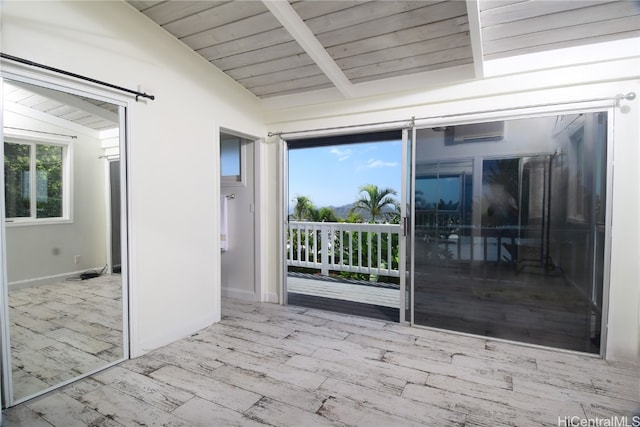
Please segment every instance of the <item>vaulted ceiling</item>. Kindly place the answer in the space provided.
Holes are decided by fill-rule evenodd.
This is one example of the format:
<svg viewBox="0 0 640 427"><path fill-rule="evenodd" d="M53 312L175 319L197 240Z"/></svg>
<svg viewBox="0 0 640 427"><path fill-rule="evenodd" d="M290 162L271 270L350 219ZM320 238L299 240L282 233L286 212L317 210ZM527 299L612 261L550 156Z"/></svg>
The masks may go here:
<svg viewBox="0 0 640 427"><path fill-rule="evenodd" d="M358 85L376 83L382 85L394 78L426 79L434 71L449 73L454 80L461 70L471 71L472 77L482 78L485 61L531 53L640 36L640 5L638 1L587 0L535 0L363 1L339 0L310 1L300 0L183 1L127 0L131 5L260 98L265 98L335 87L346 97L353 96Z"/></svg>
<svg viewBox="0 0 640 427"><path fill-rule="evenodd" d="M34 118L39 118L49 122L53 118L60 127L86 128L88 132L100 132L119 128L119 121L118 106L110 103L88 98L22 82L5 79L2 86L5 110L12 111Z"/></svg>

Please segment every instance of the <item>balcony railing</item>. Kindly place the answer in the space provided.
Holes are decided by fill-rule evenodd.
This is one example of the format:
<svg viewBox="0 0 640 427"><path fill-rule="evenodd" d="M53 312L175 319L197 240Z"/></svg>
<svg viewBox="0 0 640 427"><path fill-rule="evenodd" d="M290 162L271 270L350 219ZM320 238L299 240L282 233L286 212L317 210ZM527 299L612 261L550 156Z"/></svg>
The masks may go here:
<svg viewBox="0 0 640 427"><path fill-rule="evenodd" d="M321 275L329 275L329 271L367 274L381 276L399 277L398 262L398 245L401 226L397 224L371 224L349 223L309 222L289 221L287 227L287 265L293 267L300 267L320 270Z"/></svg>

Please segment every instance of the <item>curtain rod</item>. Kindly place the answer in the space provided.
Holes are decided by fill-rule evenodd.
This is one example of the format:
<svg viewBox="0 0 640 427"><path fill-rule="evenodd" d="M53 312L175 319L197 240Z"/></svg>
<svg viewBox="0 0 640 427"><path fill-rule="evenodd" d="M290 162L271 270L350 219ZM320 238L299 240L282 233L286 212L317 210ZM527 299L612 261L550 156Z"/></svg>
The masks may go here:
<svg viewBox="0 0 640 427"><path fill-rule="evenodd" d="M636 97L636 92L630 92L626 94L620 94L609 97L595 98L572 101L564 102L537 104L515 107L485 110L426 117L417 118L413 117L411 119L377 122L354 125L349 125L334 127L321 128L296 131L289 131L269 132L268 137L296 134L311 133L321 131L348 129L370 126L382 125L398 123L411 123L412 126L415 126L415 121L420 120L443 119L470 115L509 111L528 108L545 107L582 103L615 100L617 105L622 100L633 101Z"/></svg>
<svg viewBox="0 0 640 427"><path fill-rule="evenodd" d="M0 58L9 60L34 67L43 69L79 79L82 80L91 82L134 95L137 102L139 97L147 98L151 100L155 100L155 96L146 93L133 90L95 79L74 73L35 62L22 58L3 53L0 53Z"/></svg>
<svg viewBox="0 0 640 427"><path fill-rule="evenodd" d="M35 130L23 128L15 127L4 126L4 129L20 130L23 131L38 133L51 135L68 137L73 139L77 139L77 135L72 135L57 133L42 131Z"/></svg>

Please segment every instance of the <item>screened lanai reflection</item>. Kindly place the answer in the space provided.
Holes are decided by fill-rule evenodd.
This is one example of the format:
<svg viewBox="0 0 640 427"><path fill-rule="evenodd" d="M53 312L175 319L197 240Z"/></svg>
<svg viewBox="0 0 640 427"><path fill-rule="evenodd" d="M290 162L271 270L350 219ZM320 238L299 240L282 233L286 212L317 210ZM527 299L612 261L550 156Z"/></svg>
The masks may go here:
<svg viewBox="0 0 640 427"><path fill-rule="evenodd" d="M416 324L548 346L595 353L600 351L600 334L602 319L605 219L607 113L602 112L530 118L500 122L422 129L416 131L415 201L414 316Z"/></svg>

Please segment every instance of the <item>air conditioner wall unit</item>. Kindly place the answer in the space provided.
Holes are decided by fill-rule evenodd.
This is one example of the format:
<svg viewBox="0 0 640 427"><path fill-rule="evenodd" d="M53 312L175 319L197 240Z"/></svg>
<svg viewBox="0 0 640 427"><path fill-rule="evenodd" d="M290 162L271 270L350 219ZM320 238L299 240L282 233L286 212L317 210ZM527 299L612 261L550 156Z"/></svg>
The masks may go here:
<svg viewBox="0 0 640 427"><path fill-rule="evenodd" d="M453 137L447 141L450 144L454 144L491 141L498 141L504 139L504 121L497 121L495 122L489 122L470 124L455 126L453 129Z"/></svg>

